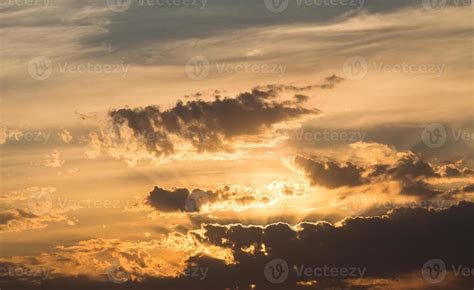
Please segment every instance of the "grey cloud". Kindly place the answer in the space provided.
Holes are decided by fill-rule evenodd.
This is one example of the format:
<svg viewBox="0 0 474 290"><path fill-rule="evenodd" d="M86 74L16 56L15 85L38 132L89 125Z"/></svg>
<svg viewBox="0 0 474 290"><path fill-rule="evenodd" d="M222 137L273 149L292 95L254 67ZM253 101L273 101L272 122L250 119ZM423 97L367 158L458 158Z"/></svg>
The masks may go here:
<svg viewBox="0 0 474 290"><path fill-rule="evenodd" d="M207 190L195 189L191 191L186 188L178 188L171 190L167 190L156 186L149 194L146 201L157 210L163 212L200 212L203 206L219 202L231 201L235 204L240 206L249 205L256 202L267 203L271 200L266 196L256 196L255 194L247 192L233 192L229 186L222 186L213 191Z"/></svg>
<svg viewBox="0 0 474 290"><path fill-rule="evenodd" d="M363 181L362 175L363 169L351 163L340 164L331 160L316 160L310 159L300 156L296 156L294 160L296 166L302 169L307 177L313 185L320 185L329 188L335 188L343 186L352 186L361 185Z"/></svg>
<svg viewBox="0 0 474 290"><path fill-rule="evenodd" d="M439 195L447 192L434 189L424 179L433 178L468 177L473 175L473 170L465 167L460 164L451 163L442 165L431 164L412 152L404 152L394 164L378 164L362 167L350 162L342 163L327 159L308 158L300 156L294 157L294 164L302 170L308 180L314 185L318 185L329 188L336 188L344 186L354 186L375 183L381 180L389 180L398 181L402 187L400 193L408 195L431 196Z"/></svg>
<svg viewBox="0 0 474 290"><path fill-rule="evenodd" d="M117 51L131 49L158 42L176 41L186 39L200 39L234 31L242 29L277 25L315 23L328 23L341 21L357 14L361 5L359 3L363 4L362 8L370 13L387 13L407 8L422 8L422 1L394 0L382 1L372 0L347 2L355 5L297 5L295 1L290 1L288 8L282 13L275 14L266 9L263 1L254 1L246 0L237 2L229 0L208 0L205 8L177 6L141 6L139 1L135 1L127 11L110 15L110 20L105 27L106 33L82 39L83 46L97 46L107 42ZM454 3L454 1L448 1L448 5Z"/></svg>
<svg viewBox="0 0 474 290"><path fill-rule="evenodd" d="M176 102L174 107L163 111L157 106L148 106L144 108L125 108L112 110L109 114L114 125L122 126L126 125L133 130L135 137L146 145L148 151L158 156L167 156L175 153L175 147L170 136L176 136L183 140L190 142L199 152L232 151L232 143L236 138L250 136L258 137L258 135L269 132L273 125L300 118L309 115L317 114L319 110L302 107L301 100L292 101L278 100L278 93L270 89L265 90L255 88L249 92L242 92L234 98L216 96L214 100L206 101L201 99ZM121 137L119 129L114 133Z"/></svg>

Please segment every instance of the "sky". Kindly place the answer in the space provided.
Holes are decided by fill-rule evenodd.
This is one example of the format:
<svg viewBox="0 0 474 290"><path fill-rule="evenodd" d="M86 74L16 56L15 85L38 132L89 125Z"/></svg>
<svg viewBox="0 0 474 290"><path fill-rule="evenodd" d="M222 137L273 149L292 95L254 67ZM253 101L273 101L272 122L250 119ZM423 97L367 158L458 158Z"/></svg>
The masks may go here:
<svg viewBox="0 0 474 290"><path fill-rule="evenodd" d="M155 0L0 0L0 289L221 289L472 289L474 285L474 167L473 14L470 0Z"/></svg>

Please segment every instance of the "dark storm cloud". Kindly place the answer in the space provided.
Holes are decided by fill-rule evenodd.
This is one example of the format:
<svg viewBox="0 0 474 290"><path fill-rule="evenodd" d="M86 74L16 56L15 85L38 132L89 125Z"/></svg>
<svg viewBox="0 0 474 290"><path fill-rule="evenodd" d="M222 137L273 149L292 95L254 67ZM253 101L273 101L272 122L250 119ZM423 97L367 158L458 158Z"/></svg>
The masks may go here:
<svg viewBox="0 0 474 290"><path fill-rule="evenodd" d="M357 267L365 269L363 278L397 280L406 275L416 275L421 283L420 271L424 264L431 259L442 259L447 266L447 272L453 273L452 265L472 268L474 259L472 248L474 241L474 222L474 203L462 202L457 205L441 210L414 208L397 208L385 216L365 218L358 217L345 219L339 227L326 222L311 223L305 222L293 227L283 223L278 223L260 226L204 224L201 233L193 232L189 233L202 243L230 250L235 263L229 264L222 260L199 254L191 257L187 261L187 269L207 269L207 276L203 279L181 275L177 277L161 278L149 277L140 281L128 281L121 284L93 281L85 277L51 277L47 280L33 284L10 277L0 282L5 289L66 289L169 289L182 290L186 289L213 290L230 288L249 289L252 283L259 289L323 289L330 286L344 287L360 277L346 277L335 275L318 277L318 284L311 287L300 286L297 282L311 280L315 277L297 276L293 266L324 267ZM281 284L272 284L265 278L263 269L267 263L274 259L284 259L289 266L289 277ZM472 287L471 277L463 277L459 276L445 287L452 289L464 289L468 286Z"/></svg>
<svg viewBox="0 0 474 290"><path fill-rule="evenodd" d="M149 203L158 210L166 212L173 211L185 211L185 203L190 194L189 190L184 188L178 189L171 191L165 190L156 186L153 191L149 193L148 199Z"/></svg>
<svg viewBox="0 0 474 290"><path fill-rule="evenodd" d="M452 164L448 164L443 168L444 170L444 176L449 177L458 177L470 175L474 175L474 170L467 168L457 168L456 166Z"/></svg>
<svg viewBox="0 0 474 290"><path fill-rule="evenodd" d="M463 191L466 192L470 193L474 193L474 184L469 184L471 185L468 185L462 188Z"/></svg>
<svg viewBox="0 0 474 290"><path fill-rule="evenodd" d="M294 101L277 99L278 93L270 89L266 90L255 88L249 92L242 92L234 98L217 96L213 101L198 100L178 101L174 107L162 111L158 106L148 106L144 108L125 108L113 110L109 114L114 125L121 126L125 124L132 130L136 138L145 144L148 151L158 156L174 154L175 147L171 139L171 134L189 142L200 152L228 151L232 150L232 141L239 137L254 136L267 132L276 124L300 118L307 115L317 114L318 110L303 107L301 97ZM115 133L121 135L118 129Z"/></svg>
<svg viewBox="0 0 474 290"><path fill-rule="evenodd" d="M191 191L185 188L178 188L171 191L156 186L149 194L146 201L157 210L163 212L199 212L204 205L220 202L231 201L235 204L241 206L248 205L256 202L263 203L268 203L271 199L266 196L257 196L252 193L245 192L245 193L232 191L229 186L222 186L213 191L207 190L195 189Z"/></svg>
<svg viewBox="0 0 474 290"><path fill-rule="evenodd" d="M229 274L230 269L225 269L226 275L232 275L243 284L254 281L258 285L265 285L266 281L254 273L261 273L265 264L272 259L279 258L286 260L289 265L332 265L336 267L350 266L367 268L366 277L390 278L419 271L425 262L435 257L444 260L447 265L463 265L472 268L474 259L474 252L472 251L474 224L465 222L474 219L474 203L462 202L458 205L439 211L416 208L402 208L394 210L387 217L355 218L346 219L340 228L327 223L302 223L296 229L282 223L269 225L265 227L257 226L231 225L227 226L215 225L204 225L206 232L203 239L211 244L231 249L237 264ZM296 278L293 271L289 273L294 275L287 280L287 287L294 286ZM262 249L264 244L264 249L249 253L243 250L253 245L256 249ZM223 275L224 269L210 269L209 273L216 272Z"/></svg>
<svg viewBox="0 0 474 290"><path fill-rule="evenodd" d="M312 185L320 185L329 188L335 188L343 186L354 186L363 184L363 179L361 175L363 171L363 169L349 162L341 164L331 160L313 160L300 156L296 156L294 161L296 165L304 171L306 176L310 181Z"/></svg>
<svg viewBox="0 0 474 290"><path fill-rule="evenodd" d="M355 186L374 183L381 180L387 180L398 181L402 186L400 194L426 196L433 196L445 193L444 191L433 189L428 183L424 181L428 178L437 178L466 177L473 176L473 170L463 167L458 164L450 163L443 165L437 165L427 162L417 155L410 152L401 155L394 164L378 164L365 167L361 167L351 162L341 163L331 160L324 159L322 160L314 159L298 156L294 157L294 164L303 171L306 177L313 185L317 185L332 189L344 186Z"/></svg>
<svg viewBox="0 0 474 290"><path fill-rule="evenodd" d="M376 165L373 170L372 176L384 175L388 175L397 180L418 178L421 177L427 178L434 177L441 177L435 170L432 165L426 162L419 157L412 153L403 155L401 158L399 158L395 164L390 166L382 165Z"/></svg>

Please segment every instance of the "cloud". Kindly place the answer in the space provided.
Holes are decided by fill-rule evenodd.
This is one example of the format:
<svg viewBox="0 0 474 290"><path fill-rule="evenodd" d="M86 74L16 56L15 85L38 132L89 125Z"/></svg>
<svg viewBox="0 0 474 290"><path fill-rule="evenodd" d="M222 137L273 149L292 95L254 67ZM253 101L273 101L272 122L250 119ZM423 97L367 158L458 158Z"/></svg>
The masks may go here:
<svg viewBox="0 0 474 290"><path fill-rule="evenodd" d="M71 246L58 246L53 253L30 257L14 257L1 262L22 265L48 266L54 269L49 279L41 283L49 289L59 289L67 280L68 289L75 289L85 284L89 285L88 289L102 289L112 284L104 277L114 258L130 274L131 280L115 287L126 289L222 289L232 286L247 289L252 283L259 289L275 289L275 284L270 283L264 276L264 269L267 263L275 259L283 259L288 265L288 278L278 285L279 289L309 289L302 285L314 280L318 282L312 289L323 289L330 286L366 285L366 289L378 289L374 286L396 284L400 288L417 283L416 289L432 285L420 278L421 269L426 262L434 258L443 260L447 266L448 276L442 285L452 289L461 289L470 282L470 277L455 277L451 265L467 267L472 267L473 256L472 247L474 237L470 234L474 229L472 223L465 222L474 219L474 203L462 202L457 205L441 210L432 210L417 208L399 208L384 216L365 218L348 218L338 225L322 222L314 223L304 222L293 226L282 223L269 224L265 226L204 224L200 230L193 230L184 235L175 233L160 241L135 242L110 239L94 239L80 242ZM355 267L363 270L363 276L323 275L317 278L305 275L297 276L294 266L331 267L337 268ZM184 275L184 269L207 269L205 280ZM184 259L178 259L170 253L181 253ZM408 277L414 278L416 274L416 281L407 281Z"/></svg>
<svg viewBox="0 0 474 290"><path fill-rule="evenodd" d="M57 189L50 187L31 187L22 190L8 193L4 195L0 196L0 208L2 212L0 215L0 232L19 232L29 230L42 229L46 227L52 222L63 222L69 225L74 225L75 221L67 216L66 213L70 209L67 207L61 207L53 206L52 197Z"/></svg>
<svg viewBox="0 0 474 290"><path fill-rule="evenodd" d="M294 160L295 165L303 170L306 176L313 185L318 185L330 188L335 188L343 186L355 186L360 185L364 182L362 176L363 169L354 164L348 162L341 164L331 160L316 160L310 159L300 156L296 156Z"/></svg>
<svg viewBox="0 0 474 290"><path fill-rule="evenodd" d="M237 137L257 135L269 130L275 124L295 119L310 114L316 114L317 110L304 108L291 101L284 102L276 101L273 92L254 89L250 92L241 93L234 98L217 98L213 101L193 100L185 103L180 101L172 108L162 111L157 106L149 106L144 108L130 109L126 108L111 111L110 115L115 125L127 125L132 129L136 137L145 140L148 149L159 156L173 153L174 147L169 135L174 134L189 141L200 151L214 151L227 149L229 141Z"/></svg>
<svg viewBox="0 0 474 290"><path fill-rule="evenodd" d="M202 154L208 154L210 158L234 156L246 148L262 146L268 146L287 137L280 134L280 129L296 127L304 120L320 113L317 109L304 106L309 97L299 94L287 98L287 94L319 88L331 88L343 79L334 75L327 78L322 85L312 85L303 87L280 85L272 85L256 87L250 91L240 93L234 97L223 97L218 94L211 100L196 99L178 102L170 108L162 110L157 106L151 105L146 107L113 109L109 113L109 123L98 133L93 131L90 135L90 144L87 154L92 158L97 157L103 148L110 155L116 158L125 159L131 166L135 165L138 160L147 159L155 163L172 158L198 156Z"/></svg>
<svg viewBox="0 0 474 290"><path fill-rule="evenodd" d="M146 203L150 205L155 209L162 212L197 212L234 211L239 211L254 207L259 207L272 204L272 197L255 191L249 188L244 188L237 185L225 185L218 186L214 191L208 190L195 189L191 191L186 188L176 188L172 190L166 190L156 186L149 194L147 198Z"/></svg>
<svg viewBox="0 0 474 290"><path fill-rule="evenodd" d="M327 158L309 158L301 156L295 156L293 160L293 164L304 173L307 179L314 185L325 187L331 189L347 186L350 187L374 184L385 182L394 181L400 183L400 194L431 197L449 192L445 190L437 190L431 185L432 181L448 181L452 178L471 178L474 174L473 170L463 166L463 162L449 162L441 165L433 164L422 159L421 156L409 151L403 152L398 152L382 144L358 142L350 146L357 153L349 155L355 160L360 162L360 164L351 160L343 163ZM360 160L365 158L370 158L369 162Z"/></svg>
<svg viewBox="0 0 474 290"><path fill-rule="evenodd" d="M219 275L235 275L233 281L243 283L254 280L258 286L269 285L260 274L266 263L276 258L285 259L289 265L297 265L316 266L331 265L335 267L366 267L366 277L392 278L420 270L425 262L435 257L443 260L449 265L463 265L469 267L473 260L471 246L474 239L467 234L473 230L472 226L466 226L465 221L474 218L474 203L462 202L460 204L446 209L437 211L417 208L402 208L394 210L386 216L366 218L349 218L337 226L322 222L318 223L302 223L293 227L282 223L260 226L230 225L226 226L213 224L204 226L203 241L222 247L231 249L236 262L232 268L208 270L218 279ZM290 276L284 286L292 287L297 279L295 272L290 270ZM249 247L255 248L253 252L244 251ZM391 233L397 232L396 240ZM325 281L324 276L317 281ZM414 248L414 244L423 246ZM400 260L400 256L406 257Z"/></svg>

